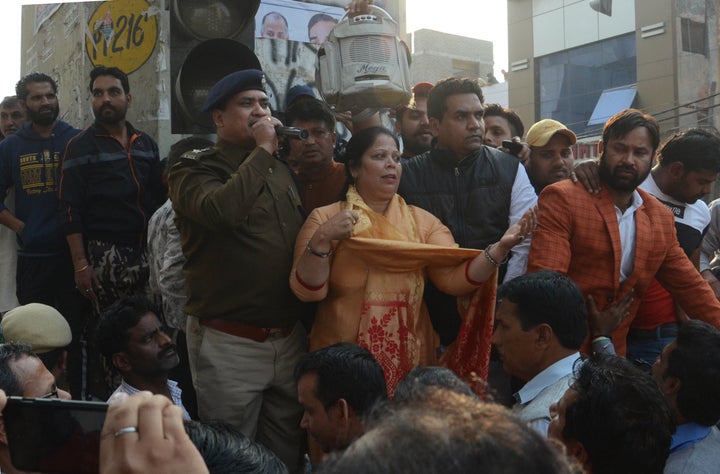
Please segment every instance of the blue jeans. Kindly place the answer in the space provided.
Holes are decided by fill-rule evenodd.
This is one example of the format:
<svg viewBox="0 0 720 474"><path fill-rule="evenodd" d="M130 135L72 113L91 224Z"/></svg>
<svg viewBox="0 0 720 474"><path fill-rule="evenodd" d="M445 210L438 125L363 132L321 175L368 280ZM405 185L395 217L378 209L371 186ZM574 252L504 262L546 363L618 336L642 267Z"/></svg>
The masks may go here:
<svg viewBox="0 0 720 474"><path fill-rule="evenodd" d="M675 337L655 337L657 338L645 339L627 339L627 359L633 361L640 360L649 364L647 371L652 366L656 359L661 353L665 346L675 340Z"/></svg>

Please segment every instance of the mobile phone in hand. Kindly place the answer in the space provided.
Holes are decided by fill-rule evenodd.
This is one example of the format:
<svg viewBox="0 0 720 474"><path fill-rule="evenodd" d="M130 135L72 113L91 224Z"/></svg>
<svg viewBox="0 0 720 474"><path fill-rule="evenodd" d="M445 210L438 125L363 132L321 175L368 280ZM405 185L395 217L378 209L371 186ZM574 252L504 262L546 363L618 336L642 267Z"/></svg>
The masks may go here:
<svg viewBox="0 0 720 474"><path fill-rule="evenodd" d="M17 397L8 397L7 404L3 412L4 425L12 464L17 469L34 472L78 474L95 474L99 472L99 454L100 436L108 407L106 403L52 399L41 399Z"/></svg>
<svg viewBox="0 0 720 474"><path fill-rule="evenodd" d="M502 143L502 147L508 149L510 153L516 156L518 155L523 148L523 147L522 143L517 142L510 140L503 140Z"/></svg>

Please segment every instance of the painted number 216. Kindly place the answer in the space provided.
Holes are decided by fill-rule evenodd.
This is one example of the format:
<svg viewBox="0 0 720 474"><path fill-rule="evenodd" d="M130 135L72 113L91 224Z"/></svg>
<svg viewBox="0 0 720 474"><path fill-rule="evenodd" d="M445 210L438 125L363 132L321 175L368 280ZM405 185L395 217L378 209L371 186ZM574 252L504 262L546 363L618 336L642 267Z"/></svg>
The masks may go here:
<svg viewBox="0 0 720 474"><path fill-rule="evenodd" d="M145 35L144 30L141 25L148 23L148 14L143 14L136 17L134 13L129 16L124 15L119 16L113 26L114 33L109 42L105 40L103 33L100 29L96 29L93 35L93 40L96 46L93 50L93 62L97 59L99 49L102 48L100 55L107 57L109 53L114 54L129 50L142 45Z"/></svg>

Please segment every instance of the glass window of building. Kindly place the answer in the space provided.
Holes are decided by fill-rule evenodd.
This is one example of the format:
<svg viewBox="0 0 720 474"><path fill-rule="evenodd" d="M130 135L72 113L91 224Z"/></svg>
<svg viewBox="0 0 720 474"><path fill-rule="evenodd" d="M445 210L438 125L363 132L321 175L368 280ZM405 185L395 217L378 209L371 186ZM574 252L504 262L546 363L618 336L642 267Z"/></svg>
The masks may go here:
<svg viewBox="0 0 720 474"><path fill-rule="evenodd" d="M603 91L609 89L635 84L637 80L635 33L630 33L594 43L536 58L536 97L539 116L535 119L551 118L562 122L578 134L588 131L588 122Z"/></svg>

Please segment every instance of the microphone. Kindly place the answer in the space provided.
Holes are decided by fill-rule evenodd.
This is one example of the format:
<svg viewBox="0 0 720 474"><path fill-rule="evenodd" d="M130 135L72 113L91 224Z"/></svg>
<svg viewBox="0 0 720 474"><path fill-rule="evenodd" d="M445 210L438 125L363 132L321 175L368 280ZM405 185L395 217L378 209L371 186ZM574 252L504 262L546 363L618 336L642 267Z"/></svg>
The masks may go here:
<svg viewBox="0 0 720 474"><path fill-rule="evenodd" d="M308 138L309 134L307 130L301 128L281 126L276 126L275 129L277 135L279 135L297 139L304 140Z"/></svg>

